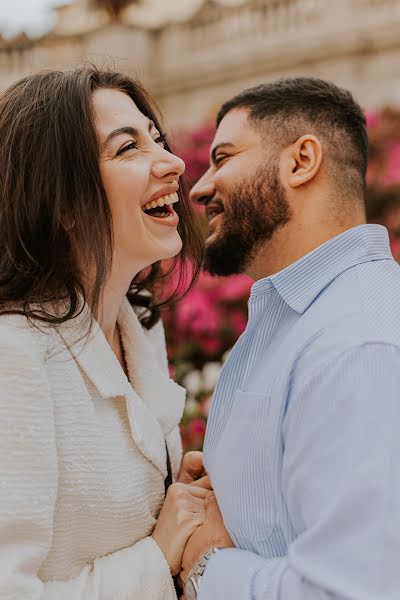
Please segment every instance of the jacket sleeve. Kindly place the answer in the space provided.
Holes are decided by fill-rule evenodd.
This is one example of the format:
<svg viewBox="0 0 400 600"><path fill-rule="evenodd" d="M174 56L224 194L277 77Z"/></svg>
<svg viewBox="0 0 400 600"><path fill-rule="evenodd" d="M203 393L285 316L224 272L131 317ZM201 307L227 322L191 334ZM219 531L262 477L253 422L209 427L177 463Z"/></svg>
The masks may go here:
<svg viewBox="0 0 400 600"><path fill-rule="evenodd" d="M57 449L52 402L46 373L44 355L30 333L3 326L0 331L0 577L0 599L15 600L137 600L176 600L173 582L167 562L154 540L148 537L131 546L95 560L70 580L43 582L38 574L51 546L54 509L57 496L58 478Z"/></svg>

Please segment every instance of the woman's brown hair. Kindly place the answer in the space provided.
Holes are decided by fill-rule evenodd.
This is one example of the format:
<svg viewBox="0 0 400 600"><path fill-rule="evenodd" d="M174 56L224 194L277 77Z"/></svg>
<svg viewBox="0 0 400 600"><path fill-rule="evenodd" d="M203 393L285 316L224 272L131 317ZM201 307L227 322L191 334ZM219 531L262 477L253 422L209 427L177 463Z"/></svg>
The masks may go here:
<svg viewBox="0 0 400 600"><path fill-rule="evenodd" d="M81 298L90 304L93 313L96 317L102 288L110 269L112 254L112 223L110 209L99 171L99 145L94 122L92 95L97 88L109 88L123 91L133 100L141 112L151 119L161 132L157 106L140 83L118 72L87 66L69 71L48 71L28 76L9 87L0 97L0 313L21 313L31 319L56 324L69 320L82 310ZM182 252L164 270L161 263L156 263L135 277L127 294L132 305L144 307L140 317L143 326L150 328L158 321L161 308L181 298L197 277L202 259L201 235L181 184L180 199L176 209L180 218L178 230L183 242ZM157 300L154 291L174 271L176 284L167 297ZM85 287L83 273L95 272L94 283L90 291ZM65 310L57 314L49 307L63 305ZM79 247L79 261L76 251Z"/></svg>

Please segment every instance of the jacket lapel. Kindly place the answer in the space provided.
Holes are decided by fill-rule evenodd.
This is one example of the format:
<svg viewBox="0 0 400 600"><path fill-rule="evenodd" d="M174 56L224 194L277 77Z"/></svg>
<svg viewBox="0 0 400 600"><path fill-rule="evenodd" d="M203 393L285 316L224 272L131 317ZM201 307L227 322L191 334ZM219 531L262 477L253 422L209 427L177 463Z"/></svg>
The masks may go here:
<svg viewBox="0 0 400 600"><path fill-rule="evenodd" d="M186 394L185 389L173 381L169 376L166 354L164 334L161 321L149 331L143 329L137 316L130 305L127 299L121 308L118 320L120 327L125 354L132 386L148 407L156 418L161 428L164 438L178 425L183 413Z"/></svg>
<svg viewBox="0 0 400 600"><path fill-rule="evenodd" d="M166 461L165 438L172 429L178 425L183 412L185 397L185 390L171 380L166 370L162 370L156 349L150 340L152 332L145 333L127 298L122 305L118 319L130 381L129 381L97 322L93 321L93 328L89 335L79 339L88 327L87 319L90 315L90 309L86 307L82 314L72 321L59 326L57 330L76 361L104 398L110 398L121 396L125 397L132 438L143 455L155 465L165 478L167 474Z"/></svg>

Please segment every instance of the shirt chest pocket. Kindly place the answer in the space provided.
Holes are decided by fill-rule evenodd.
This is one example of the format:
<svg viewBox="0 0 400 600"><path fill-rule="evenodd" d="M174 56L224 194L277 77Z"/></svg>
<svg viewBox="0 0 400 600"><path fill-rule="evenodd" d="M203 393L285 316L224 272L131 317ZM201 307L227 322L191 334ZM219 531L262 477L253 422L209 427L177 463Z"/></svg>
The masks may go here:
<svg viewBox="0 0 400 600"><path fill-rule="evenodd" d="M224 517L227 528L239 547L251 549L254 542L268 539L274 530L276 517L275 510L276 500L272 485L274 434L270 411L271 399L268 395L237 390L234 395L233 405L216 449L216 459L213 465L213 478L216 492Z"/></svg>

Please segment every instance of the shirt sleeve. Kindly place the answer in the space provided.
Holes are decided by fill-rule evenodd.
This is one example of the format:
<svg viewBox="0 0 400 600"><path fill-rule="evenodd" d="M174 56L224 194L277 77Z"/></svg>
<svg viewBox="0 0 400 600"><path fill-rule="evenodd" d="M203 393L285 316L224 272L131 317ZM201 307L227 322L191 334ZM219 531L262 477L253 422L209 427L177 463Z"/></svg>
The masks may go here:
<svg viewBox="0 0 400 600"><path fill-rule="evenodd" d="M200 587L199 600L330 600L334 599L393 600L399 597L400 583L400 460L400 352L399 347L372 341L326 358L317 355L307 374L300 367L292 380L288 407L283 429L282 495L295 536L286 556L269 559L238 549L223 549L213 557L206 569Z"/></svg>
<svg viewBox="0 0 400 600"><path fill-rule="evenodd" d="M44 358L40 356L40 348L27 336L1 331L0 336L0 579L0 599L15 600L107 600L114 598L120 600L177 600L168 564L153 538L147 537L132 546L100 558L89 564L71 580L42 582L39 575L41 567L51 547L54 510L57 495L58 473L56 439L52 404L46 375Z"/></svg>

